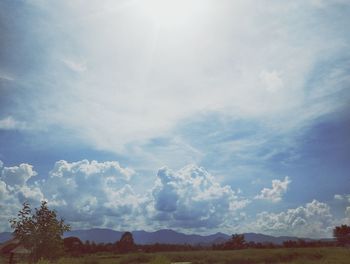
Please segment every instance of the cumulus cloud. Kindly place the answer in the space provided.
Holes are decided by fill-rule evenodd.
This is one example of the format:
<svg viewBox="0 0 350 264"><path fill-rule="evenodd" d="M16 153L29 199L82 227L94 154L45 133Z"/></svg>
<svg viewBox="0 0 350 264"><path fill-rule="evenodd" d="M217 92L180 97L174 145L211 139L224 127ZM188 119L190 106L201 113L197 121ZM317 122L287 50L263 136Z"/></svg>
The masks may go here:
<svg viewBox="0 0 350 264"><path fill-rule="evenodd" d="M291 181L288 176L286 176L283 181L275 179L276 180L272 180L272 187L271 189L267 188L264 188L259 195L258 195L254 198L259 199L268 200L273 202L277 202L281 201L282 197L283 194L287 192L288 186L291 182Z"/></svg>
<svg viewBox="0 0 350 264"><path fill-rule="evenodd" d="M165 167L158 171L156 180L149 192L141 195L135 192L130 182L131 177L136 173L131 169L123 167L116 161L101 162L84 160L73 162L62 160L57 162L49 173L48 178L36 181L29 181L36 173L31 165L26 164L10 167L3 166L0 161L0 205L1 209L0 224L0 230L9 230L8 219L15 216L24 201L28 201L34 206L38 206L41 200L47 200L50 206L57 210L74 228L106 227L121 230L144 228L149 230L161 228L183 229L195 231L226 230L231 233L233 229L244 228L275 235L292 235L316 237L323 237L330 234L334 221L328 205L315 200L302 206L279 213L273 213L263 212L258 214L254 223L248 221L248 217L243 210L252 201L243 197L240 191L233 191L230 186L220 184L218 180L203 168L193 165L189 165L177 171L173 171ZM269 191L262 192L265 197L272 197L276 200L279 196L279 192L270 190L281 190L275 186L287 186L289 181L287 177L282 181L277 181ZM346 210L346 222L350 217L350 206Z"/></svg>
<svg viewBox="0 0 350 264"><path fill-rule="evenodd" d="M228 186L221 186L205 169L193 165L189 165L180 170L175 172L167 168L163 168L158 171L156 183L152 193L154 200L155 220L164 221L171 226L176 227L200 228L202 227L209 228L218 227L232 222L236 211L244 207L248 204L249 200L240 199L234 191Z"/></svg>
<svg viewBox="0 0 350 264"><path fill-rule="evenodd" d="M132 169L121 167L118 162L113 161L107 162L101 162L84 160L72 163L63 160L56 162L48 178L43 185L45 195L49 201L55 205L69 221L80 223L86 222L87 224L101 226L105 225L106 217L133 215L138 206L138 198L127 183L134 172ZM118 226L118 221L114 224Z"/></svg>
<svg viewBox="0 0 350 264"><path fill-rule="evenodd" d="M342 204L341 205L345 207L344 209L344 213L345 217L341 220L339 224L350 224L350 194L345 194L339 195L341 194L335 194L334 197L335 200L340 201L338 202Z"/></svg>
<svg viewBox="0 0 350 264"><path fill-rule="evenodd" d="M240 210L250 202L242 197L228 186L223 186L203 168L191 164L176 172L166 168L160 169L152 189L147 193L140 195L135 192L130 184L130 179L134 173L133 169L121 167L116 161L102 162L84 160L75 162L61 161L56 162L49 174L48 178L34 182L28 181L35 173L30 165L24 164L12 167L4 167L1 174L7 176L0 179L0 189L1 207L5 208L8 216L13 216L24 201L28 201L34 205L38 205L41 200L46 200L75 228L108 227L120 230L142 228L156 229L161 227L168 228L206 230L235 226L245 215Z"/></svg>
<svg viewBox="0 0 350 264"><path fill-rule="evenodd" d="M334 221L333 217L330 211L330 208L327 204L314 200L312 202L308 203L304 206L302 206L278 213L274 213L262 212L257 215L256 228L261 231L275 235L296 235L302 237L328 237L331 233Z"/></svg>
<svg viewBox="0 0 350 264"><path fill-rule="evenodd" d="M44 196L39 185L37 187L36 183L28 184L28 180L37 175L37 172L33 170L33 166L29 164L24 163L17 166L9 167L3 166L5 167L0 166L0 196L3 202L10 206L22 203L26 201L33 203L37 203L44 199ZM16 201L12 204L8 201Z"/></svg>
<svg viewBox="0 0 350 264"><path fill-rule="evenodd" d="M163 168L158 171L157 178L152 191L141 196L135 193L128 181L134 172L130 169L123 168L116 162L100 162L83 160L78 162L70 163L66 161L60 161L56 163L48 178L43 185L44 194L51 204L54 204L65 217L79 227L84 224L90 226L106 226L118 229L127 228L138 228L142 226L150 228L157 226L162 227L189 228L214 228L225 225L232 225L236 219L242 217L237 211L247 205L248 200L239 198L235 192L228 186L222 186L206 171L202 168L192 165L187 166L176 172Z"/></svg>
<svg viewBox="0 0 350 264"><path fill-rule="evenodd" d="M109 162L101 162L84 160L71 163L63 160L56 162L47 179L32 182L28 181L31 177L37 175L32 166L28 164L22 164L18 166L0 168L1 172L0 185L0 204L2 211L6 213L0 227L7 229L8 225L7 220L11 217L15 216L17 211L25 200L36 206L43 200L47 200L51 206L59 211L60 215L67 219L71 223L79 227L104 226L109 216L120 216L119 221L115 221L113 227L120 227L117 222L128 223L127 216L134 220L134 210L138 210L138 198L133 192L130 186L126 184L134 173L133 169L121 167L118 162L113 161Z"/></svg>
<svg viewBox="0 0 350 264"><path fill-rule="evenodd" d="M7 193L6 183L1 180L0 181L0 200L4 200L7 195L8 191Z"/></svg>
<svg viewBox="0 0 350 264"><path fill-rule="evenodd" d="M23 163L18 166L8 167L4 166L2 161L0 161L0 206L1 210L0 219L0 230L7 230L9 226L7 221L12 217L16 216L19 209L24 201L27 201L34 205L38 205L40 201L44 199L44 196L41 190L41 188L34 183L29 183L27 181L38 174L33 170L33 166L28 164Z"/></svg>
<svg viewBox="0 0 350 264"><path fill-rule="evenodd" d="M33 166L28 164L23 163L18 166L8 167L4 167L2 170L1 175L1 179L7 184L11 186L18 185L18 186L22 186L31 178L37 175L37 174L38 173L33 170Z"/></svg>
<svg viewBox="0 0 350 264"><path fill-rule="evenodd" d="M350 206L348 206L345 211L345 213L349 218L350 216Z"/></svg>

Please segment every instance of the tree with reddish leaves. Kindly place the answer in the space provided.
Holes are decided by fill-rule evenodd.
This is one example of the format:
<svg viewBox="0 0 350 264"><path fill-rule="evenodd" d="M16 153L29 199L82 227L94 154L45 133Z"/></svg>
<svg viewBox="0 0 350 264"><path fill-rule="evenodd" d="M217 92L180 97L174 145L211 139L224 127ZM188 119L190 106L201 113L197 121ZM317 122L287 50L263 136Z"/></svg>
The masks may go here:
<svg viewBox="0 0 350 264"><path fill-rule="evenodd" d="M231 237L231 239L225 243L225 249L242 249L246 247L246 242L244 236L244 234L233 234Z"/></svg>
<svg viewBox="0 0 350 264"><path fill-rule="evenodd" d="M337 240L337 244L341 246L350 245L350 226L346 225L342 225L340 226L336 226L333 230L333 235L336 239Z"/></svg>
<svg viewBox="0 0 350 264"><path fill-rule="evenodd" d="M117 242L117 247L118 251L122 253L126 253L131 252L135 250L135 245L134 240L132 235L133 234L129 232L125 232L122 236L120 240L120 241Z"/></svg>

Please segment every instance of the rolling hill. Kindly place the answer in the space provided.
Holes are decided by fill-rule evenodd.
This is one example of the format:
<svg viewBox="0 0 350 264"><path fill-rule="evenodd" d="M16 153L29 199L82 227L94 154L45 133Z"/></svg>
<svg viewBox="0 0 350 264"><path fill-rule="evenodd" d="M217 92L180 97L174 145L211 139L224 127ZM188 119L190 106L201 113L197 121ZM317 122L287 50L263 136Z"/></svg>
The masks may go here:
<svg viewBox="0 0 350 264"><path fill-rule="evenodd" d="M194 245L198 244L209 245L215 243L221 243L229 239L229 235L222 233L218 233L210 235L185 234L168 229L164 229L153 232L149 232L141 230L132 232L136 244L152 244L156 243L175 244L190 244ZM88 241L98 243L113 243L120 240L123 232L110 229L106 229L94 228L95 229L77 230L69 231L64 234L64 237L74 236L83 241ZM253 241L253 242L281 244L287 240L297 240L300 238L286 236L276 237L262 234L252 233L245 233L244 235L247 242ZM11 232L4 232L0 234L0 244L12 238ZM304 240L310 240L309 238Z"/></svg>

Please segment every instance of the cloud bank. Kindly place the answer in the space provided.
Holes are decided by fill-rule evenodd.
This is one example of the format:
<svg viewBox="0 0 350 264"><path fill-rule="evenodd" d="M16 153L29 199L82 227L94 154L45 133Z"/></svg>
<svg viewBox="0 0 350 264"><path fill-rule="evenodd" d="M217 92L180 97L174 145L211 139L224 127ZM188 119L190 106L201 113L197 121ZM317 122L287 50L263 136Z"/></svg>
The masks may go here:
<svg viewBox="0 0 350 264"><path fill-rule="evenodd" d="M280 213L273 213L263 212L257 215L257 219L256 226L258 230L274 234L295 235L302 237L309 237L313 238L322 237L328 237L335 223L334 219L330 211L330 208L327 204L314 200L304 206L300 206Z"/></svg>
<svg viewBox="0 0 350 264"><path fill-rule="evenodd" d="M241 217L238 211L247 205L249 201L241 197L228 186L222 186L203 168L191 164L176 172L163 168L158 171L156 180L152 189L143 195L136 194L129 182L134 173L133 169L121 167L118 162L101 162L84 160L76 162L68 162L63 160L56 162L47 179L27 182L37 174L31 165L27 164L11 167L1 166L0 189L1 205L3 213L1 220L1 228L6 228L8 218L14 216L25 200L36 206L44 199L75 227L79 228L98 227L108 227L120 230L146 228L158 228L162 227L193 230L206 230L237 225L237 219Z"/></svg>
<svg viewBox="0 0 350 264"><path fill-rule="evenodd" d="M130 181L135 173L131 168L123 168L117 161L101 162L84 160L76 162L69 162L62 160L56 163L46 179L34 181L37 174L30 164L20 164L19 166L7 167L0 163L1 176L0 181L0 206L2 210L0 221L0 227L3 231L8 229L8 219L15 216L24 201L28 201L34 206L38 206L41 200L47 200L50 206L54 208L75 228L107 227L120 230L172 228L183 231L204 232L223 230L233 232L244 229L276 235L291 235L315 237L326 237L330 235L335 220L327 204L315 200L302 206L278 213L260 212L255 221L246 216L245 208L255 201L244 196L239 192L233 191L231 187L219 183L216 178L203 168L195 165L189 165L177 171L173 171L165 167L159 169L153 186L147 193L139 194L134 191ZM287 176L284 181L274 180L272 189L264 189L261 194L266 199L278 200L290 181Z"/></svg>

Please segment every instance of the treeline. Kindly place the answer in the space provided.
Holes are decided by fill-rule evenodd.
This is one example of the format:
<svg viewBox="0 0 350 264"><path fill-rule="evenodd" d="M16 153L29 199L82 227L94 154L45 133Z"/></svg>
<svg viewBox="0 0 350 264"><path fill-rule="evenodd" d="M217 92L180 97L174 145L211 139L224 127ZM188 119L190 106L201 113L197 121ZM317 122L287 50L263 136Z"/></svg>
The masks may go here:
<svg viewBox="0 0 350 264"><path fill-rule="evenodd" d="M302 240L295 240L297 241L292 240L284 241L283 244L276 244L269 242L255 242L251 241L239 246L233 246L228 243L217 244L213 244L212 249L215 250L233 250L250 248L261 249L287 248L300 248L321 247L333 247L337 246L335 242L331 241L320 241L322 240L314 241L307 241L300 239Z"/></svg>
<svg viewBox="0 0 350 264"><path fill-rule="evenodd" d="M63 239L63 244L66 252L71 254L71 255L75 256L83 254L91 254L99 252L107 252L126 253L136 251L137 247L134 242L132 234L129 232L125 232L122 236L120 240L113 243L101 243L97 244L88 240L83 243L79 238L75 237L70 237Z"/></svg>
<svg viewBox="0 0 350 264"><path fill-rule="evenodd" d="M213 250L235 250L249 248L263 249L272 248L290 248L313 247L332 247L337 245L335 241L313 240L308 241L301 239L284 241L282 245L269 242L262 243L250 241L251 242L246 242L243 234L233 234L231 239L223 243L218 244L214 244L212 247Z"/></svg>
<svg viewBox="0 0 350 264"><path fill-rule="evenodd" d="M327 241L317 240L319 241L312 240L308 241L301 239L295 241L293 240L284 241L282 245L272 243L248 242L245 241L244 235L236 234L232 235L231 239L221 243L211 245L167 244L158 243L145 245L135 245L131 232L125 232L119 242L111 243L98 243L87 241L81 242L79 238L74 237L64 238L64 244L66 252L73 256L78 256L84 254L92 254L100 252L120 253L139 252L143 252L147 253L158 252L183 251L210 250L237 250L249 248L261 249L276 248L295 248L318 247L332 247L337 246L336 241Z"/></svg>
<svg viewBox="0 0 350 264"><path fill-rule="evenodd" d="M85 253L108 252L124 253L137 251L146 252L182 251L209 250L236 250L250 248L260 249L277 248L300 248L323 247L330 247L350 245L350 226L344 225L334 227L333 234L335 240L306 240L302 239L285 241L281 244L276 244L269 242L265 243L255 242L246 242L243 234L233 234L230 239L224 242L211 245L207 244L192 245L188 244L163 244L159 243L148 245L136 245L130 232L125 232L119 242L114 243L100 244L91 243L88 241L84 243L78 242L79 238L70 238L76 241L76 245L80 245L73 250L73 252ZM65 246L67 250L72 252L72 248L67 241L70 239L65 239Z"/></svg>
<svg viewBox="0 0 350 264"><path fill-rule="evenodd" d="M283 247L288 248L297 248L316 247L332 247L337 246L337 245L336 241L328 241L322 240L310 241L306 241L302 239L299 239L295 241L291 240L285 241L283 243Z"/></svg>
<svg viewBox="0 0 350 264"><path fill-rule="evenodd" d="M139 252L144 252L148 253L157 252L182 251L192 251L197 250L210 249L210 246L206 246L185 244L165 244L159 243L143 245L137 245L133 243L133 239L127 242L123 238L125 235L124 234L121 240L114 243L99 243L91 242L88 240L83 243L79 238L75 237L69 237L64 239L64 245L66 253L68 253L73 256L79 256L85 254L92 254L100 252L120 253Z"/></svg>
<svg viewBox="0 0 350 264"><path fill-rule="evenodd" d="M214 244L212 247L213 250L232 250L248 248L259 248L263 249L268 248L294 248L317 247L332 247L337 246L336 241L314 240L306 240L302 239L294 240L290 240L284 241L282 245L269 242L265 243L256 242L250 241L251 242L246 242L243 235L238 234L234 234L229 240L223 243L218 244Z"/></svg>

